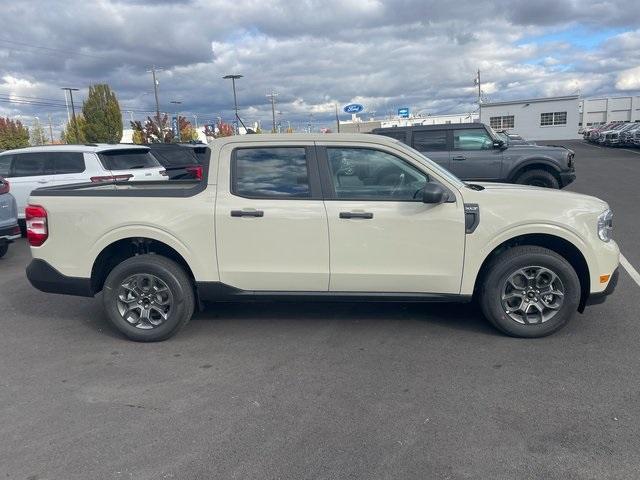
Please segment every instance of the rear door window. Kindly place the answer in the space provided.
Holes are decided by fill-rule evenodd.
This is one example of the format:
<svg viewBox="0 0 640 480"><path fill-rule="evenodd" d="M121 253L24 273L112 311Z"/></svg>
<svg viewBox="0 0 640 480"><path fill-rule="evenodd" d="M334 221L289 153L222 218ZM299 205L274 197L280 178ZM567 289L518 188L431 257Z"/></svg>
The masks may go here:
<svg viewBox="0 0 640 480"><path fill-rule="evenodd" d="M100 160L104 168L108 170L129 170L147 168L151 168L159 166L158 162L148 150L134 149L129 150L124 149L120 150L103 151L98 154Z"/></svg>
<svg viewBox="0 0 640 480"><path fill-rule="evenodd" d="M85 171L85 166L83 153L79 152L59 152L50 154L53 167L54 174L66 174L81 173Z"/></svg>
<svg viewBox="0 0 640 480"><path fill-rule="evenodd" d="M45 175L49 175L53 174L52 166L48 164L49 155L45 153L24 153L20 154L15 154L11 174L12 177L25 177Z"/></svg>
<svg viewBox="0 0 640 480"><path fill-rule="evenodd" d="M425 130L421 131L413 131L413 148L421 152L446 151L448 150L447 141L447 130Z"/></svg>
<svg viewBox="0 0 640 480"><path fill-rule="evenodd" d="M3 155L5 156L0 156L0 176L4 177L8 177L9 175L11 165L11 161L13 157L12 155Z"/></svg>

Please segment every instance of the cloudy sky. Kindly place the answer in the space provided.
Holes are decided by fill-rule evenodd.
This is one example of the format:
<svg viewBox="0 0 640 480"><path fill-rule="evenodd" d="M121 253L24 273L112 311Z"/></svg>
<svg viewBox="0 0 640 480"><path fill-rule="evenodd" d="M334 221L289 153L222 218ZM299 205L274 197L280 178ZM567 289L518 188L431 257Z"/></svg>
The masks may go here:
<svg viewBox="0 0 640 480"><path fill-rule="evenodd" d="M172 100L182 101L181 110L197 116L199 124L220 117L231 120L233 102L230 82L220 77L237 72L245 76L237 83L241 115L245 122L261 121L270 129L271 112L266 93L277 91L279 118L301 128L311 117L315 127L331 125L334 106L357 102L380 116L408 105L414 113L455 113L475 110L474 72L480 67L486 100L495 100L580 93L584 96L632 94L640 91L640 9L639 0L490 0L232 0L154 1L99 0L26 0L3 3L0 14L0 116L20 117L29 126L36 115L43 121L51 113L55 127L67 120L62 87L77 87L76 103L80 105L90 83L108 83L118 94L125 118L142 118L155 109L150 65L163 68L158 74L161 111L173 111Z"/></svg>

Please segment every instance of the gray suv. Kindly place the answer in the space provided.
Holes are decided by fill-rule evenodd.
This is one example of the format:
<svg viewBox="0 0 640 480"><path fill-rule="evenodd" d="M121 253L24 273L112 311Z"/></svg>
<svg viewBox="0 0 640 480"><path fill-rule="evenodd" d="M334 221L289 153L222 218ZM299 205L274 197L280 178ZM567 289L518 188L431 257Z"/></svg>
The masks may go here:
<svg viewBox="0 0 640 480"><path fill-rule="evenodd" d="M7 253L9 244L20 237L20 229L17 220L17 208L15 198L9 193L10 187L8 182L0 176L0 259Z"/></svg>
<svg viewBox="0 0 640 480"><path fill-rule="evenodd" d="M382 128L374 129L371 133L392 137L409 145L440 165L452 172L462 180L487 181L532 185L558 189L566 186L575 180L574 152L561 146L523 145L511 146L509 142L502 139L490 128L480 123L468 123L466 124L453 124Z"/></svg>

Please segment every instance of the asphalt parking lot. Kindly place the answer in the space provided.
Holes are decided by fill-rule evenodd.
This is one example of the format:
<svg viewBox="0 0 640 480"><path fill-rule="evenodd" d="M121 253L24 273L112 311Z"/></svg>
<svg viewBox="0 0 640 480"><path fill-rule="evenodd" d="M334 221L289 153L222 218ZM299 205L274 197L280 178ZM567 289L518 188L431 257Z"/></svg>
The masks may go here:
<svg viewBox="0 0 640 480"><path fill-rule="evenodd" d="M140 344L127 341L108 325L99 300L47 295L32 289L23 273L30 256L24 240L12 247L0 266L0 477L11 479L304 479L407 479L512 479L516 478L625 479L640 477L640 288L623 269L616 293L603 305L591 307L556 335L536 341L504 337L487 324L473 305L326 304L222 304L201 313L176 337L164 343ZM640 151L603 149L579 142L554 142L576 149L578 180L567 189L604 198L615 210L615 236L627 261L640 268L640 237L637 227L640 174Z"/></svg>

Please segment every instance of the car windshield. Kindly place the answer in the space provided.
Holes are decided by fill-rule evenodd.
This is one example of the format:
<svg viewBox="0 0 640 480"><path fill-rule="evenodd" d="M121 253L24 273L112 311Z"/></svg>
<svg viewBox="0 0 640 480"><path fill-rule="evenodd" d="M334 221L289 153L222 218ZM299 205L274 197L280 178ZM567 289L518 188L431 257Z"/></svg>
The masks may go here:
<svg viewBox="0 0 640 480"><path fill-rule="evenodd" d="M503 132L497 132L497 136L498 136L500 140L502 140L507 144L508 144L510 139L509 135Z"/></svg>

